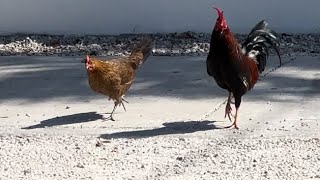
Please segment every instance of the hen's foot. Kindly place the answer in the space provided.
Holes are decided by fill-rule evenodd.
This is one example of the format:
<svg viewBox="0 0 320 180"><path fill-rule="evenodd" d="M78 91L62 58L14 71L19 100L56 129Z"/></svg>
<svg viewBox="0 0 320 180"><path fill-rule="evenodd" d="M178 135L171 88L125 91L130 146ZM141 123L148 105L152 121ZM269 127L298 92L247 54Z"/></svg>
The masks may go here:
<svg viewBox="0 0 320 180"><path fill-rule="evenodd" d="M117 106L115 104L112 111L113 112L111 112L109 117L105 118L102 119L104 120L108 120L115 121L115 119L113 117L114 112L115 112Z"/></svg>
<svg viewBox="0 0 320 180"><path fill-rule="evenodd" d="M102 120L107 121L107 120L114 121L116 120L114 119L112 113L109 117L103 118L102 119Z"/></svg>
<svg viewBox="0 0 320 180"><path fill-rule="evenodd" d="M123 102L130 103L128 101L123 98L122 97L121 105L122 105L124 110L126 111L126 108ZM119 105L120 107L120 104Z"/></svg>
<svg viewBox="0 0 320 180"><path fill-rule="evenodd" d="M125 103L130 103L128 101L123 98L122 97L122 101L127 102Z"/></svg>

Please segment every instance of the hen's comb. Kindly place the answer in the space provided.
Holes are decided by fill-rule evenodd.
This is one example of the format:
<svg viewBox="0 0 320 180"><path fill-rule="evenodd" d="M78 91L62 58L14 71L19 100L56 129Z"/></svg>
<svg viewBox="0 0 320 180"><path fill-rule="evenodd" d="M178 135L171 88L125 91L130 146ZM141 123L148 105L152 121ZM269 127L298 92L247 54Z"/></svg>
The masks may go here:
<svg viewBox="0 0 320 180"><path fill-rule="evenodd" d="M86 61L89 62L90 60L90 56L88 55L86 55Z"/></svg>
<svg viewBox="0 0 320 180"><path fill-rule="evenodd" d="M218 8L213 6L213 10L214 8L217 12L219 17L223 18L223 11L222 11Z"/></svg>

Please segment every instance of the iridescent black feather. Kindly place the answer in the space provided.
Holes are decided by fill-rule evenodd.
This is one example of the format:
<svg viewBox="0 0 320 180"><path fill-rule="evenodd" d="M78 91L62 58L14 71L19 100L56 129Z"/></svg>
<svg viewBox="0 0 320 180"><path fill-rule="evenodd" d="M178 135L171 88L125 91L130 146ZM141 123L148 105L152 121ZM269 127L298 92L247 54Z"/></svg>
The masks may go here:
<svg viewBox="0 0 320 180"><path fill-rule="evenodd" d="M279 50L280 42L280 40L276 32L273 31L267 28L268 23L264 20L263 20L257 24L251 31L244 43L242 45L242 49L244 53L245 54L252 58L256 60L258 64L258 68L260 73L264 71L269 54L269 50L271 46L276 52L278 56L280 63L280 67L282 63Z"/></svg>

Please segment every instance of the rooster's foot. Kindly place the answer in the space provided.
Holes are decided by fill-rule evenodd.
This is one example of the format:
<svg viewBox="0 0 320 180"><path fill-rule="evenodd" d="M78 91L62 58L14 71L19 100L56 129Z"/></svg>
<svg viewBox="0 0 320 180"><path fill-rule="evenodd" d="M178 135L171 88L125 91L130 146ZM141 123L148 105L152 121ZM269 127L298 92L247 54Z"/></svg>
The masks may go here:
<svg viewBox="0 0 320 180"><path fill-rule="evenodd" d="M231 125L224 128L228 129L233 127L238 130L239 128L235 122Z"/></svg>

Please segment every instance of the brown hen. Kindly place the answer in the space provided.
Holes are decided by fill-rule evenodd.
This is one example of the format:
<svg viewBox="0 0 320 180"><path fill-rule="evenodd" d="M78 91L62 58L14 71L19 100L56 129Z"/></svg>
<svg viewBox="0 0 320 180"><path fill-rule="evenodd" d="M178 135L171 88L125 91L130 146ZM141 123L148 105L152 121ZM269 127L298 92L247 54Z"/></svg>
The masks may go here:
<svg viewBox="0 0 320 180"><path fill-rule="evenodd" d="M85 65L87 72L89 84L92 90L99 93L103 94L107 96L114 101L114 107L110 115L107 119L114 121L113 114L118 106L122 105L125 111L126 110L123 101L128 103L123 97L129 89L133 82L135 78L137 70L143 62L145 62L152 52L153 44L151 39L145 38L139 43L135 46L132 52L129 56L117 58L105 61L99 59L95 57L90 57L88 54L85 59L81 62L86 64Z"/></svg>

